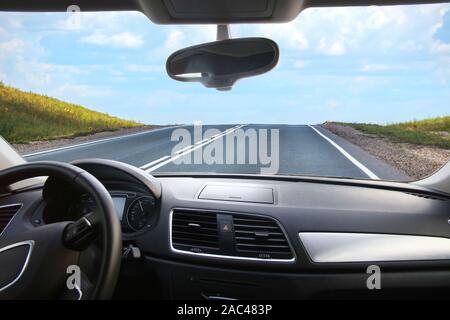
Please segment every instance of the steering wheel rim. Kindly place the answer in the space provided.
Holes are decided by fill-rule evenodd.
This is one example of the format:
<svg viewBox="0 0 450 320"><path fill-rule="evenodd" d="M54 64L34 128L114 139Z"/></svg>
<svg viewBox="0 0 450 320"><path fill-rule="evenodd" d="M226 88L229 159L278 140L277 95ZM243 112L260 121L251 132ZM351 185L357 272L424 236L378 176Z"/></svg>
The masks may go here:
<svg viewBox="0 0 450 320"><path fill-rule="evenodd" d="M42 176L49 176L57 178L72 184L81 188L91 195L96 202L97 206L96 214L89 219L89 222L101 237L102 243L99 273L90 295L89 299L110 299L114 291L117 281L120 269L122 240L121 239L121 226L116 214L114 204L110 195L104 186L92 175L86 171L73 165L69 164L51 161L39 161L16 166L0 171L0 179L2 186L8 186L14 183L27 179ZM1 243L2 239L0 237L0 248L6 245ZM63 242L63 234L61 234L61 242ZM71 223L66 223L65 230L66 228ZM28 259L33 259L32 253Z"/></svg>

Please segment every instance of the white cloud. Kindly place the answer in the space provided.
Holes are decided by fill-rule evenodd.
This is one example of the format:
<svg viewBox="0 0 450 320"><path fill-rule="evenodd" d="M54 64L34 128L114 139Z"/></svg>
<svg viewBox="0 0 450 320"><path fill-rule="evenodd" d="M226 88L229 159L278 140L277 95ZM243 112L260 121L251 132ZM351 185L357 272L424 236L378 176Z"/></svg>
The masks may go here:
<svg viewBox="0 0 450 320"><path fill-rule="evenodd" d="M0 12L0 19L1 23L5 30L18 29L22 29L23 27L22 19L19 18L17 13L5 12Z"/></svg>
<svg viewBox="0 0 450 320"><path fill-rule="evenodd" d="M343 55L346 51L345 46L343 43L339 42L335 41L337 42L333 42L326 52L327 54L334 55Z"/></svg>
<svg viewBox="0 0 450 320"><path fill-rule="evenodd" d="M82 37L79 42L102 46L106 46L120 48L138 48L142 46L144 42L142 36L134 33L128 32L122 32L114 34L110 35L107 35L99 33L94 33L88 36Z"/></svg>
<svg viewBox="0 0 450 320"><path fill-rule="evenodd" d="M296 48L302 50L302 49L306 49L309 47L309 43L305 36L301 31L293 29L291 30L288 28L287 32L290 32L290 37L289 42L291 47Z"/></svg>
<svg viewBox="0 0 450 320"><path fill-rule="evenodd" d="M130 64L126 66L126 70L130 72L139 73L146 73L163 72L165 69L163 65L144 65Z"/></svg>
<svg viewBox="0 0 450 320"><path fill-rule="evenodd" d="M287 48L314 54L336 55L351 54L355 53L359 54L382 55L403 52L410 52L427 51L436 41L433 37L434 33L442 26L443 16L450 8L450 4L436 4L432 5L402 6L385 6L333 8L313 8L307 9L300 14L298 18L286 24L271 24L256 26L245 26L238 29L242 35L252 36L257 35L269 37L279 43L281 48ZM436 46L437 51L446 50L444 46Z"/></svg>
<svg viewBox="0 0 450 320"><path fill-rule="evenodd" d="M327 42L326 38L322 38L319 43L319 47L318 48L319 52L321 52L327 55L331 55L335 56L342 55L346 52L346 49L344 43L338 41L334 41L331 43L327 43Z"/></svg>
<svg viewBox="0 0 450 320"><path fill-rule="evenodd" d="M74 14L72 13L57 13L57 19L53 25L54 30L67 31L88 32L95 30L100 33L102 32L117 33L123 31L123 25L131 26L136 20L143 19L149 20L140 12L82 12Z"/></svg>
<svg viewBox="0 0 450 320"><path fill-rule="evenodd" d="M438 41L436 42L435 42L431 48L431 52L441 54L450 54L450 43L445 43Z"/></svg>
<svg viewBox="0 0 450 320"><path fill-rule="evenodd" d="M177 49L181 47L185 36L181 30L171 30L165 42L165 47L172 50Z"/></svg>
<svg viewBox="0 0 450 320"><path fill-rule="evenodd" d="M288 47L300 50L304 50L309 48L309 43L302 29L297 23L293 23L270 25L264 24L257 27L258 32L269 38L280 39L284 42L287 42Z"/></svg>
<svg viewBox="0 0 450 320"><path fill-rule="evenodd" d="M392 70L404 70L408 69L406 66L400 65L377 64L365 64L361 69L361 71L366 72L389 71Z"/></svg>
<svg viewBox="0 0 450 320"><path fill-rule="evenodd" d="M81 69L75 66L44 63L39 62L34 60L21 57L18 57L12 67L11 75L14 82L26 87L30 88L43 89L43 86L56 86L67 81L67 79L75 77L83 73Z"/></svg>
<svg viewBox="0 0 450 320"><path fill-rule="evenodd" d="M307 61L302 60L298 60L294 62L294 68L299 69L301 69L307 66L309 62Z"/></svg>
<svg viewBox="0 0 450 320"><path fill-rule="evenodd" d="M69 96L74 96L84 98L93 98L104 97L112 95L112 90L108 88L101 87L88 85L78 84L65 84L53 90L53 95L58 96L64 97Z"/></svg>
<svg viewBox="0 0 450 320"><path fill-rule="evenodd" d="M336 100L332 99L331 99L326 102L326 106L331 109L335 109L339 107L340 105L341 107L341 103Z"/></svg>
<svg viewBox="0 0 450 320"><path fill-rule="evenodd" d="M44 52L38 41L34 40L27 41L20 39L11 39L0 43L0 72L2 81L8 84L22 89L50 95L55 95L58 93L69 92L70 86L74 83L81 77L89 74L90 70L73 65L42 62L39 57ZM77 94L82 94L82 87L78 87ZM96 93L90 90L85 93L87 94L95 93L98 97L99 91ZM59 97L65 97L61 93ZM75 86L72 90L77 89Z"/></svg>
<svg viewBox="0 0 450 320"><path fill-rule="evenodd" d="M288 36L289 46L293 48L301 50L306 49L309 47L309 43L302 31L296 29L288 25L286 25L286 27L279 31L285 32Z"/></svg>
<svg viewBox="0 0 450 320"><path fill-rule="evenodd" d="M175 27L171 28L169 34L165 43L166 48L171 49L181 49L182 47L195 45L200 43L211 42L216 40L216 27L211 25L204 25L198 26L191 26Z"/></svg>
<svg viewBox="0 0 450 320"><path fill-rule="evenodd" d="M6 57L8 55L18 55L24 52L26 45L25 41L24 41L20 39L12 39L4 42L0 42L0 52L2 53L2 57Z"/></svg>
<svg viewBox="0 0 450 320"><path fill-rule="evenodd" d="M165 59L173 52L182 48L202 43L211 42L215 40L216 36L216 27L211 25L192 26L187 26L180 27L176 26L172 26L166 27L166 39L162 45L156 47L150 52L151 58L161 59Z"/></svg>
<svg viewBox="0 0 450 320"><path fill-rule="evenodd" d="M366 20L367 26L370 29L376 29L374 30L380 29L384 27L389 23L389 19L386 14L383 11L377 10L371 14Z"/></svg>

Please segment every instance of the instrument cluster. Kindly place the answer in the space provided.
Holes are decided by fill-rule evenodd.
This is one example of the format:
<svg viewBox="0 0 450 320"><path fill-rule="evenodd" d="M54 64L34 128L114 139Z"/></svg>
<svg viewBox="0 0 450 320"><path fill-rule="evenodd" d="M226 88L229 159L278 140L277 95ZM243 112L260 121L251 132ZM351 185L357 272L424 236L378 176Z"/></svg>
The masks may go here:
<svg viewBox="0 0 450 320"><path fill-rule="evenodd" d="M120 191L110 191L116 210L117 215L121 223L123 233L136 233L151 228L156 221L158 213L158 209L156 200L152 194L143 194L134 192ZM84 215L94 211L96 208L96 204L93 198L87 194L82 194L70 205L68 214L71 219L76 220Z"/></svg>

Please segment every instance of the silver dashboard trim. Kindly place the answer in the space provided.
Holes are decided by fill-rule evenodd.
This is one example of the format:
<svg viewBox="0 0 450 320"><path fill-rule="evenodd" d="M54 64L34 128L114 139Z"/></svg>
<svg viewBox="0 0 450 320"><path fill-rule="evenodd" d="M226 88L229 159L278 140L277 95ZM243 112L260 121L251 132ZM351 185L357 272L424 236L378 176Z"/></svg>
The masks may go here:
<svg viewBox="0 0 450 320"><path fill-rule="evenodd" d="M364 262L383 262L406 261L445 260L450 260L450 239L441 237L437 237L410 235L386 234L358 233L307 232L300 232L299 237L309 256L313 262L320 263L341 263Z"/></svg>
<svg viewBox="0 0 450 320"><path fill-rule="evenodd" d="M30 246L29 247L28 253L20 272L16 278L8 284L0 288L0 292L1 292L8 288L17 282L21 277L25 271L28 265L30 257L34 247L35 242L32 240L25 240L27 241L23 241L12 244L2 248L0 248L0 253L14 248L26 245Z"/></svg>
<svg viewBox="0 0 450 320"><path fill-rule="evenodd" d="M83 215L82 220L84 220L90 229L91 227L92 229L92 225L90 221L84 216Z"/></svg>
<svg viewBox="0 0 450 320"><path fill-rule="evenodd" d="M172 238L172 219L174 210L186 210L199 211L228 214L232 215L233 213L238 214L246 214L248 213L232 212L222 211L206 209L184 208L174 208L170 210L169 217L169 238L170 248L172 252L180 254L195 256L200 256L205 257L222 259L229 260L254 261L262 262L283 263L294 263L296 260L296 254L282 225L275 219L271 217L267 217L274 220L278 225L282 231L285 235L288 243L294 257L290 259L266 259L246 257L219 255L204 253L199 253L187 251L179 250L173 247ZM257 214L247 214L249 215L258 216Z"/></svg>
<svg viewBox="0 0 450 320"><path fill-rule="evenodd" d="M19 212L22 208L23 207L23 203L13 203L15 204L2 205L1 204L0 209L10 207L16 206L20 206L19 208L10 220L6 225L4 229L0 232L0 238L1 238L3 234L7 229L11 223L15 218Z"/></svg>

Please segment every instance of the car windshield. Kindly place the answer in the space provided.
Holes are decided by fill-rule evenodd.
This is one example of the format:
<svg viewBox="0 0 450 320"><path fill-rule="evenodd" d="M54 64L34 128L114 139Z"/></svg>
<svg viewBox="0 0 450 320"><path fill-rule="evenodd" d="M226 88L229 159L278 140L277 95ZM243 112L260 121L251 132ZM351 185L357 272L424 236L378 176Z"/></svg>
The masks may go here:
<svg viewBox="0 0 450 320"><path fill-rule="evenodd" d="M83 12L83 8L70 6L67 13L0 13L0 133L27 161L54 160L67 162L88 158L106 158L129 163L153 174L170 173L209 173L316 176L409 181L427 177L450 160L450 4L429 5L307 9L291 22L280 24L235 24L227 26L205 25L156 25L140 12ZM179 81L166 70L167 58L177 50L218 40L233 38L267 38L268 52L279 48L279 53L268 56L274 64L257 74L227 81L206 82L190 81L196 77L204 77L207 72L186 68L178 72L187 79ZM214 67L221 72L255 67L257 63L252 57L239 64L230 60L225 64L215 63ZM175 62L179 69L187 52ZM256 44L249 43L246 50L256 50ZM232 53L243 54L244 46Z"/></svg>

